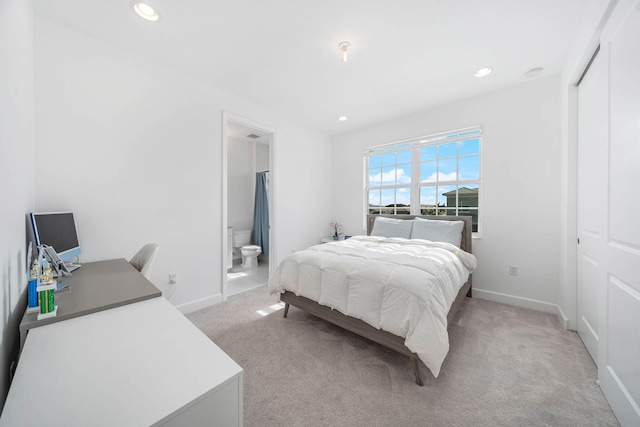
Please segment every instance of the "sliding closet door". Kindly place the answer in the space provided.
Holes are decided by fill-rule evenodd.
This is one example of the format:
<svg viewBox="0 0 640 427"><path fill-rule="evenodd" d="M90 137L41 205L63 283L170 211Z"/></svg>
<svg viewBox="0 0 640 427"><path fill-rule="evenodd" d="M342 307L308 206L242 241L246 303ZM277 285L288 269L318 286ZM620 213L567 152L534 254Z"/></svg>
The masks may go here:
<svg viewBox="0 0 640 427"><path fill-rule="evenodd" d="M604 290L599 297L604 308L600 321L599 377L604 392L622 425L640 425L640 314L640 80L640 1L622 1L618 4L625 7L618 24L605 37L608 64L609 100L609 125L608 168L605 241L601 252L604 274Z"/></svg>
<svg viewBox="0 0 640 427"><path fill-rule="evenodd" d="M598 377L603 391L621 424L625 426L640 426L640 275L640 171L640 67L640 0L619 0L601 36L601 48L578 87L578 186L577 305L577 330L598 367Z"/></svg>
<svg viewBox="0 0 640 427"><path fill-rule="evenodd" d="M599 287L603 283L604 277L601 268L601 248L606 222L606 195L607 173L606 163L608 136L607 101L608 95L604 60L597 52L578 87L578 199L577 292L577 331L596 364L598 363L599 319Z"/></svg>

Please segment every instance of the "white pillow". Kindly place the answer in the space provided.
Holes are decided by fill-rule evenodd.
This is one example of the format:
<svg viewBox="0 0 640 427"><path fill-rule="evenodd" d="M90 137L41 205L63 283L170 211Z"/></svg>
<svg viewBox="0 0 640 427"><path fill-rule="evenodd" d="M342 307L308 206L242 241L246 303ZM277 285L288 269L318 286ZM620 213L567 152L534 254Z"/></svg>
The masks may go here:
<svg viewBox="0 0 640 427"><path fill-rule="evenodd" d="M459 247L462 239L462 232L464 225L464 221L432 220L414 217L414 222L411 234L411 239L424 239L434 241L447 242Z"/></svg>
<svg viewBox="0 0 640 427"><path fill-rule="evenodd" d="M375 219L373 228L370 234L371 236L392 237L400 237L408 239L411 237L411 232L413 225L413 221L383 217L376 217Z"/></svg>

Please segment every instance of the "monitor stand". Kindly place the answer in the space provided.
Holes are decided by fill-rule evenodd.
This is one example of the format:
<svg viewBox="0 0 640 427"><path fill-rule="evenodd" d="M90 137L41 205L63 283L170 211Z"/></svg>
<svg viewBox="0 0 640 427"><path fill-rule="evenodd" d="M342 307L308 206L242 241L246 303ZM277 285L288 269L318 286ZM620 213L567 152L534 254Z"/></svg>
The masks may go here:
<svg viewBox="0 0 640 427"><path fill-rule="evenodd" d="M81 264L67 263L65 263L65 265L70 273L81 267Z"/></svg>
<svg viewBox="0 0 640 427"><path fill-rule="evenodd" d="M56 288L54 292L56 294L70 291L71 290L70 285L67 285L63 283L57 283Z"/></svg>

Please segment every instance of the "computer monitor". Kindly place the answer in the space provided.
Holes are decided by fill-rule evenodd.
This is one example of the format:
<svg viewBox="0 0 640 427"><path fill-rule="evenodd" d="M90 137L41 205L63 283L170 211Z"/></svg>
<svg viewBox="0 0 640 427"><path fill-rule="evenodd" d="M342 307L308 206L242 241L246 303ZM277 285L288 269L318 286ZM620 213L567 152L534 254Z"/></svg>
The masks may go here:
<svg viewBox="0 0 640 427"><path fill-rule="evenodd" d="M36 246L47 245L53 247L61 260L68 263L72 261L75 257L79 257L81 250L78 240L73 212L56 212L54 213L31 213L30 218L35 242Z"/></svg>

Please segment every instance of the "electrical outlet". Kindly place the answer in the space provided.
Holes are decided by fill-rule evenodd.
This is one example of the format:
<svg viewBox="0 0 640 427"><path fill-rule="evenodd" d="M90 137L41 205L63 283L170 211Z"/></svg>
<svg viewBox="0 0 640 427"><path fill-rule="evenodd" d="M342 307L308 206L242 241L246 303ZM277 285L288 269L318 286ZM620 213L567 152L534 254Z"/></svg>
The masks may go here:
<svg viewBox="0 0 640 427"><path fill-rule="evenodd" d="M169 283L172 284L176 284L177 282L177 273L169 273Z"/></svg>
<svg viewBox="0 0 640 427"><path fill-rule="evenodd" d="M518 274L518 266L516 265L510 265L509 268L509 274L515 276L519 275Z"/></svg>

